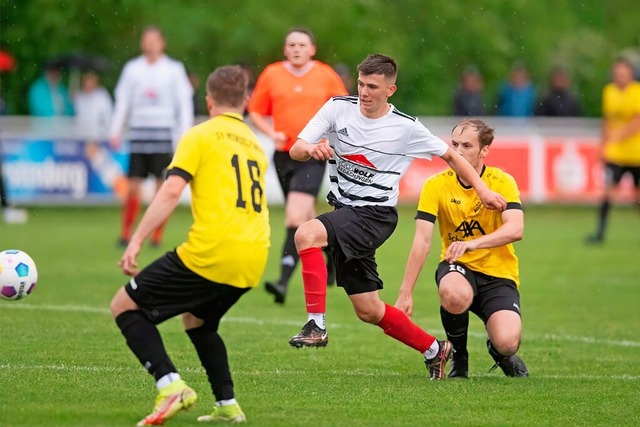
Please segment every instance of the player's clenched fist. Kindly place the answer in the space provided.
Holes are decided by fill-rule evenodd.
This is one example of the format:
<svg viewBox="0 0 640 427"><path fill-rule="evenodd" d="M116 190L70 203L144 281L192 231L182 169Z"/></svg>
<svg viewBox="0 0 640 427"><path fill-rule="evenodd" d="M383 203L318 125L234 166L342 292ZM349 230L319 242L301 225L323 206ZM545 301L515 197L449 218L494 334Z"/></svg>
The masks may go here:
<svg viewBox="0 0 640 427"><path fill-rule="evenodd" d="M316 144L311 145L309 150L309 154L313 159L324 161L333 158L334 152L330 145L328 139L322 139Z"/></svg>

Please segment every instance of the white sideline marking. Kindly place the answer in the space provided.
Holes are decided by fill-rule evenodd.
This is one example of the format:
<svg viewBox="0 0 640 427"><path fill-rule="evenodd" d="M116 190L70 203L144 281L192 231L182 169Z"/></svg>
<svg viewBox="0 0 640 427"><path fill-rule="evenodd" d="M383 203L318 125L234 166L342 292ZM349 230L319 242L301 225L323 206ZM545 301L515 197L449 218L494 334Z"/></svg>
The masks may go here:
<svg viewBox="0 0 640 427"><path fill-rule="evenodd" d="M122 373L135 372L146 372L142 367L138 368L131 367L67 365L63 364L39 365L13 364L0 364L0 369L4 372L19 370L68 371ZM630 381L640 381L640 376L627 374L605 376L603 375L584 374L578 375L560 375L556 374L542 375L533 374L530 379L586 380L607 380ZM247 372L238 370L234 375L239 376L248 375L252 376L287 375L307 376L317 374L317 371L291 370L279 370L277 369L273 371L265 370L254 370ZM404 375L398 372L388 371L347 370L349 371L332 371L327 373L337 376L368 377L379 377L383 376L392 377L396 377ZM502 378L500 374L483 373L470 375L473 378L486 378L491 377ZM204 369L200 368L185 367L179 370L183 372L196 373L202 373Z"/></svg>
<svg viewBox="0 0 640 427"><path fill-rule="evenodd" d="M528 339L550 341L560 341L598 345L606 345L624 347L640 347L640 342L636 341L626 340L602 339L593 337L568 335L525 333L524 340ZM109 314L109 308L96 307L81 305L35 305L22 302L12 303L0 304L0 310L7 308L12 309L52 311L71 312L79 312L103 314ZM226 317L222 319L223 322L242 323L261 325L277 325L294 326L299 327L301 324L301 319L296 321L276 318L270 319L262 319L250 317ZM486 339L486 334L470 331L469 336L475 338ZM339 328L348 327L348 325L328 322L329 328ZM442 329L436 330L431 329L430 332L444 333Z"/></svg>

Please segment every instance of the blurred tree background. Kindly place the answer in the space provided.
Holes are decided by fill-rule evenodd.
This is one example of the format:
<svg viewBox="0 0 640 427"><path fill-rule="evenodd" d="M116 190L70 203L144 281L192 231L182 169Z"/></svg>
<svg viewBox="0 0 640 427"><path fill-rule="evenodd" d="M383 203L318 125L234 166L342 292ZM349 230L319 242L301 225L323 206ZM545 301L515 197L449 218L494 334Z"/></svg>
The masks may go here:
<svg viewBox="0 0 640 427"><path fill-rule="evenodd" d="M623 53L638 56L640 40L640 2L636 0L466 0L325 0L321 1L257 0L230 1L216 0L0 0L0 47L13 55L17 62L16 70L1 76L1 90L9 114L26 114L26 93L29 85L38 75L45 60L62 54L73 53L100 54L110 59L112 68L103 74L104 85L111 91L126 60L139 54L139 37L142 29L151 24L161 26L167 35L167 54L183 61L189 70L198 73L203 83L210 71L218 65L241 62L252 64L256 76L267 63L282 59L283 34L292 26L305 25L314 31L318 48L317 58L331 64L344 63L353 69L368 53L383 53L393 56L399 63L398 91L392 100L400 109L415 115L449 115L451 110L451 99L461 71L466 65L475 64L484 75L486 100L492 106L498 85L506 78L514 62L521 61L528 67L539 94L546 88L548 72L555 65L564 65L571 71L575 87L589 116L600 116L601 87L609 80L609 69L613 59ZM197 95L205 96L202 83Z"/></svg>

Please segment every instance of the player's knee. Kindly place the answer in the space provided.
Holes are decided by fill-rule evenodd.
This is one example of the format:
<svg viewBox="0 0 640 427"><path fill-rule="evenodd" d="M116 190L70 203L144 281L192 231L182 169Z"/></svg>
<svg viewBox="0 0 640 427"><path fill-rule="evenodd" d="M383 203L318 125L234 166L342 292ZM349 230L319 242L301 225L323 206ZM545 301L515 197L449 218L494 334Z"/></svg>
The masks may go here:
<svg viewBox="0 0 640 427"><path fill-rule="evenodd" d="M361 321L368 323L374 324L378 324L384 315L385 306L381 303L373 303L369 302L365 303L359 302L361 303L354 303L354 309L357 316Z"/></svg>
<svg viewBox="0 0 640 427"><path fill-rule="evenodd" d="M295 212L287 212L285 220L285 226L288 228L298 228L306 222L314 218L315 218L315 210Z"/></svg>
<svg viewBox="0 0 640 427"><path fill-rule="evenodd" d="M136 310L139 308L127 293L124 288L120 288L116 293L113 298L110 305L110 309L112 316L114 319L124 312L131 310Z"/></svg>
<svg viewBox="0 0 640 427"><path fill-rule="evenodd" d="M510 356L517 353L520 343L519 337L513 336L500 336L492 339L492 343L494 347L501 355L506 356Z"/></svg>
<svg viewBox="0 0 640 427"><path fill-rule="evenodd" d="M312 222L306 222L301 225L297 228L294 239L298 251L318 246L316 242L317 240L315 228L313 227Z"/></svg>
<svg viewBox="0 0 640 427"><path fill-rule="evenodd" d="M459 289L451 287L446 287L439 290L441 306L447 311L452 314L460 314L466 312L470 307L473 297L473 293L465 291L464 289Z"/></svg>
<svg viewBox="0 0 640 427"><path fill-rule="evenodd" d="M377 315L377 314L374 310L366 309L356 309L356 314L358 318L362 321L366 323L376 324L379 323L381 316Z"/></svg>

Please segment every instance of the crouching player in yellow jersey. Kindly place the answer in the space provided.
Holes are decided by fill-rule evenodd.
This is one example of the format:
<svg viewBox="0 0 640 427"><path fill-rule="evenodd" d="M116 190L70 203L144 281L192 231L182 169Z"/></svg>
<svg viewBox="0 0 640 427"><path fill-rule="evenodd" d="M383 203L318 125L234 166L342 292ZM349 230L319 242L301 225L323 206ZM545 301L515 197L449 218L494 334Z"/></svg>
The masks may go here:
<svg viewBox="0 0 640 427"><path fill-rule="evenodd" d="M185 133L168 168L168 176L145 213L119 263L123 273L133 276L126 286L117 291L111 304L111 312L130 349L156 381L158 393L152 412L139 422L137 426L162 424L181 410L191 407L197 400L196 392L185 383L167 354L156 325L181 313L186 332L193 344L208 377L216 402L212 413L198 417L199 421L245 422L245 415L236 401L225 345L217 331L222 317L245 292L257 286L266 264L270 239L269 217L264 190L268 161L255 135L242 120L246 100L247 78L239 66L224 66L216 69L208 78L206 97L210 119ZM145 239L171 215L187 183L190 187L193 222L186 241L138 272L136 258Z"/></svg>
<svg viewBox="0 0 640 427"><path fill-rule="evenodd" d="M441 305L441 319L448 338L455 350L449 376L468 378L467 330L470 310L484 322L489 337L487 344L490 355L508 377L527 377L528 373L526 366L516 354L520 344L521 326L518 261L512 243L522 238L524 225L518 187L513 177L500 169L484 165L495 132L479 119L465 119L455 126L452 133L452 147L475 168L490 189L502 195L507 200L507 208L502 212L485 208L471 186L450 169L437 174L426 181L422 189L416 219L416 231L396 306L410 316L413 308L412 293L431 246L435 221L438 220L442 246L441 261L435 274Z"/></svg>

